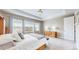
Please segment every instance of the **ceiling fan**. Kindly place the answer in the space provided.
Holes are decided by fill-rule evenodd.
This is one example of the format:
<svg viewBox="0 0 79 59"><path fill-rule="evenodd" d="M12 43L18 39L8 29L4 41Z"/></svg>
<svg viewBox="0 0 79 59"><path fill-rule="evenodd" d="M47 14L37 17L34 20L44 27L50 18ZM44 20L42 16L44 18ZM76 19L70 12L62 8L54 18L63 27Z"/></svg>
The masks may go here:
<svg viewBox="0 0 79 59"><path fill-rule="evenodd" d="M37 13L40 15L42 15L44 12L44 10L42 9L38 9Z"/></svg>

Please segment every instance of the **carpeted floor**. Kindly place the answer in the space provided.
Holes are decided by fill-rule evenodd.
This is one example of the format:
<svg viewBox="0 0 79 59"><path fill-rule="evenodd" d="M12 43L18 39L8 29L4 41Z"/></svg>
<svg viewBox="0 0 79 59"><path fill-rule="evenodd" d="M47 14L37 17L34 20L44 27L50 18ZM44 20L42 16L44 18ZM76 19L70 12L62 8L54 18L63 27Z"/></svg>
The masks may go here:
<svg viewBox="0 0 79 59"><path fill-rule="evenodd" d="M47 48L44 50L73 50L73 48L74 42L72 41L62 39L54 38L50 38L47 42Z"/></svg>

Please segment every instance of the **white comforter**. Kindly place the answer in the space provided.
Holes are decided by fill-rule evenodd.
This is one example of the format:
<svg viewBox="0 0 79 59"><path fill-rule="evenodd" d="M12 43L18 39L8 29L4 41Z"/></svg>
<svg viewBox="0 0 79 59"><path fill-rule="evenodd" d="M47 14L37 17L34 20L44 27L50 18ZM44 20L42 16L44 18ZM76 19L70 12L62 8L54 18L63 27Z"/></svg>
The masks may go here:
<svg viewBox="0 0 79 59"><path fill-rule="evenodd" d="M38 40L38 39L30 35L24 35L25 39L20 42L16 44L17 45L9 49L12 50L32 50L37 49L40 45L41 44L45 44L46 42L44 37L42 40Z"/></svg>

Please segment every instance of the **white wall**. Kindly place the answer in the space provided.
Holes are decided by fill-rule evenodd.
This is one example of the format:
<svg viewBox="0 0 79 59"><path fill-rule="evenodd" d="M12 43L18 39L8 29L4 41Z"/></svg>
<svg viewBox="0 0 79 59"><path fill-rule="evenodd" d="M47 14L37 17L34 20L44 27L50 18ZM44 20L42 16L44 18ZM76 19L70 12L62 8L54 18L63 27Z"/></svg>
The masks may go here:
<svg viewBox="0 0 79 59"><path fill-rule="evenodd" d="M70 16L72 17L68 17L64 18L64 39L67 40L74 40L74 16Z"/></svg>
<svg viewBox="0 0 79 59"><path fill-rule="evenodd" d="M48 27L52 28L51 32L52 31L56 31L60 33L59 39L60 38L64 37L63 36L63 34L64 26L63 28L64 24L64 18L59 17L54 19L49 19L44 22L44 31L48 31ZM57 30L53 29L56 27L60 28Z"/></svg>

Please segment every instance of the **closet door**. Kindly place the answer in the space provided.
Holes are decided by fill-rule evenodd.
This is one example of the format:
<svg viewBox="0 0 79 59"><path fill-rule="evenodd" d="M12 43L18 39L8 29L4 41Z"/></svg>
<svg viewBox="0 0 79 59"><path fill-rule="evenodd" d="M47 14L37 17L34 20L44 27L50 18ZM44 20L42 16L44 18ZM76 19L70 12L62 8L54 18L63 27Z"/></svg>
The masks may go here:
<svg viewBox="0 0 79 59"><path fill-rule="evenodd" d="M4 20L0 15L0 35L4 34Z"/></svg>
<svg viewBox="0 0 79 59"><path fill-rule="evenodd" d="M76 48L79 49L79 14L77 15L75 16L77 16L76 23Z"/></svg>
<svg viewBox="0 0 79 59"><path fill-rule="evenodd" d="M64 18L64 39L69 40L74 40L74 16L70 17L68 17Z"/></svg>

